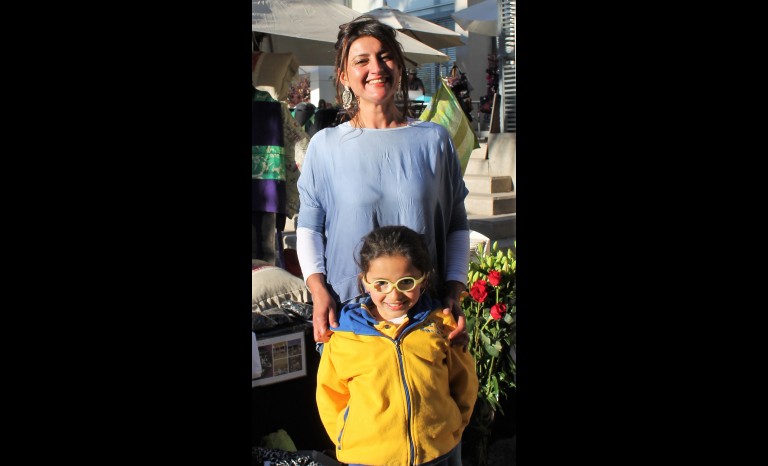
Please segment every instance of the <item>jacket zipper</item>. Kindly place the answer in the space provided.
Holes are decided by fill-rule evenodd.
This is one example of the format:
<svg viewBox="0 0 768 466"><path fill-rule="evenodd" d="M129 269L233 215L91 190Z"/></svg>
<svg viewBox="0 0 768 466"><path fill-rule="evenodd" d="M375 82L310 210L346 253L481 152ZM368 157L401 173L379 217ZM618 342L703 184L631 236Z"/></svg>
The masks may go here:
<svg viewBox="0 0 768 466"><path fill-rule="evenodd" d="M410 453L408 465L413 466L415 455L415 448L412 437L411 430L411 409L410 394L408 388L404 371L403 358L400 342L415 326L408 328L396 339L392 340L395 346L398 357L399 364L407 406L407 414L406 418L407 424L407 433L409 445L409 453Z"/></svg>
<svg viewBox="0 0 768 466"><path fill-rule="evenodd" d="M409 450L410 456L408 462L409 466L414 466L415 448L412 437L411 430L411 409L410 396L404 372L403 357L400 345L400 341L418 325L415 325L406 329L395 340L384 335L381 335L382 338L386 338L393 342L398 356L399 367L403 383L403 388L405 393L407 406L406 423L407 421L407 433L409 445ZM342 439L346 426L350 407L347 406L344 417L344 424L341 429L338 436L338 450L342 450Z"/></svg>

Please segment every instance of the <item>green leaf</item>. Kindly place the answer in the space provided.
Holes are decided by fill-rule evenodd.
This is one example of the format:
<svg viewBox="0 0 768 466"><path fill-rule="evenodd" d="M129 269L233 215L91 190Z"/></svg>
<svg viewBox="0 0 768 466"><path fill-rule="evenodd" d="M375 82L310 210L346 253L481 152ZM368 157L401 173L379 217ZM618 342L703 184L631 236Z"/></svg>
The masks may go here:
<svg viewBox="0 0 768 466"><path fill-rule="evenodd" d="M487 353L494 357L498 357L500 353L496 347L492 346L489 344L485 343L485 339L484 342L484 348Z"/></svg>
<svg viewBox="0 0 768 466"><path fill-rule="evenodd" d="M514 321L513 317L509 312L507 313L506 313L503 319L505 323L510 324L512 324Z"/></svg>

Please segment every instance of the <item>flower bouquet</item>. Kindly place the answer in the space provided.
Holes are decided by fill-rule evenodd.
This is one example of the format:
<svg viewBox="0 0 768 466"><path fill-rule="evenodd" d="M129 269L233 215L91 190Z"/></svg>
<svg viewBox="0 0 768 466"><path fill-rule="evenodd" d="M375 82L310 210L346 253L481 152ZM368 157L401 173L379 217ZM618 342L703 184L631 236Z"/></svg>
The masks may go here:
<svg viewBox="0 0 768 466"><path fill-rule="evenodd" d="M516 343L516 286L515 273L516 261L513 249L507 249L506 254L498 249L498 243L494 242L489 254L485 253L479 244L469 264L468 281L469 292L462 301L462 306L466 319L469 336L469 349L475 360L479 385L478 398L486 400L493 411L499 411L503 414L500 404L500 396L506 397L515 386L516 363L513 356Z"/></svg>
<svg viewBox="0 0 768 466"><path fill-rule="evenodd" d="M508 396L510 391L516 387L515 377L516 367L514 356L516 341L516 288L515 271L516 261L514 252L511 248L504 253L498 249L498 245L495 241L487 255L479 244L469 264L468 281L469 292L464 295L462 306L469 335L469 349L475 361L479 384L477 401L463 440L469 448L462 456L465 465L484 466L488 464L488 444L497 410L504 415L499 398Z"/></svg>

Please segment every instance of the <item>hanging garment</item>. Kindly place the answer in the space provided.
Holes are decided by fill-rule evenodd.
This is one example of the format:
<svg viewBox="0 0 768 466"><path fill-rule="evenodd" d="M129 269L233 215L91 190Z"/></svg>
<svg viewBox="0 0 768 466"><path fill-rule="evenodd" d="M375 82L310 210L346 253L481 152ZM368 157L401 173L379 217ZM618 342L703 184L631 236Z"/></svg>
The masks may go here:
<svg viewBox="0 0 768 466"><path fill-rule="evenodd" d="M267 92L254 89L252 107L252 210L257 211L287 214L285 185L286 177L284 136L281 104L270 96Z"/></svg>
<svg viewBox="0 0 768 466"><path fill-rule="evenodd" d="M309 140L308 136L291 115L286 104L276 101L265 91L254 90L254 96L252 106L252 211L273 212L290 218L298 212L298 191L296 185L299 174L297 163L303 160Z"/></svg>
<svg viewBox="0 0 768 466"><path fill-rule="evenodd" d="M268 92L253 89L252 110L252 259L264 260L271 264L283 265L282 244L280 232L284 230L286 219L291 218L298 212L299 200L297 185L299 173L296 159L297 155L303 160L309 138L291 115L286 104L276 101Z"/></svg>

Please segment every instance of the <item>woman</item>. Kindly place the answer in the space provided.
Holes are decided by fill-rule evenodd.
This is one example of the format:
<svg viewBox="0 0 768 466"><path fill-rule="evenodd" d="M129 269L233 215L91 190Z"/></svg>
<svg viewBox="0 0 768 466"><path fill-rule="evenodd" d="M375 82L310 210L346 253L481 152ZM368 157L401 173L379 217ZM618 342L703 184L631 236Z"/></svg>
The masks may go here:
<svg viewBox="0 0 768 466"><path fill-rule="evenodd" d="M358 269L354 259L363 237L376 227L387 225L404 225L427 236L429 253L436 270L445 313L453 312L457 317L457 327L449 336L454 344L466 344L465 320L459 302L460 293L465 290L469 260L469 225L463 201L468 192L464 184L454 145L447 131L440 125L408 118L407 80L404 54L393 29L365 15L341 26L336 45L337 93L350 119L343 124L322 130L315 134L309 144L299 180L300 210L297 228L297 251L301 268L313 300L314 339L318 342L328 342L332 329L338 326L337 310L344 304L362 296L358 287Z"/></svg>

